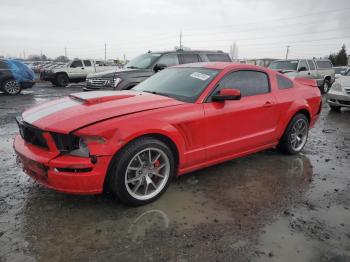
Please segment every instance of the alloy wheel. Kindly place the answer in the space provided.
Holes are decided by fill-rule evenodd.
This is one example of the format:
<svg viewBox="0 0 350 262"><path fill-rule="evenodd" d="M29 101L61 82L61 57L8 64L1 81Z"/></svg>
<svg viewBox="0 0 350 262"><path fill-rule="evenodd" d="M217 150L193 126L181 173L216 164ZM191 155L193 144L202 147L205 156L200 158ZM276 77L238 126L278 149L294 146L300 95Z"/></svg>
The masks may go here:
<svg viewBox="0 0 350 262"><path fill-rule="evenodd" d="M20 87L16 80L9 80L11 81L7 81L4 86L4 89L8 94L13 95L18 94L20 91Z"/></svg>
<svg viewBox="0 0 350 262"><path fill-rule="evenodd" d="M152 198L159 194L166 185L170 175L170 162L168 157L165 152L160 149L156 148L147 148L136 153L129 163L126 170L125 177L125 185L127 190L130 195L136 199L141 200L147 200Z"/></svg>
<svg viewBox="0 0 350 262"><path fill-rule="evenodd" d="M303 119L298 119L294 124L291 130L290 140L290 144L291 144L293 150L297 152L301 150L304 146L306 142L308 134L308 125L307 120Z"/></svg>

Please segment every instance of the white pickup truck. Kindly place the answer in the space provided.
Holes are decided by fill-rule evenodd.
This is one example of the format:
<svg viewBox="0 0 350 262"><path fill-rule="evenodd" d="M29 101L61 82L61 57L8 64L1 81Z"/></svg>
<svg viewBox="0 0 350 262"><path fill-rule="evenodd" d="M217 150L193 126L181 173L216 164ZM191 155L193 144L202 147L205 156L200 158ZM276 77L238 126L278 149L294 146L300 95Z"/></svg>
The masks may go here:
<svg viewBox="0 0 350 262"><path fill-rule="evenodd" d="M116 70L118 66L105 66L100 64L93 60L78 60L74 60L70 62L64 66L59 68L55 68L47 71L45 73L41 78L46 81L50 81L53 85L62 87L66 86L71 82L75 83L85 81L88 74L93 73L101 72L111 70Z"/></svg>
<svg viewBox="0 0 350 262"><path fill-rule="evenodd" d="M299 77L304 78L315 79L320 90L323 94L328 92L335 79L335 71L332 64L330 60L326 59L288 59L284 60L277 60L270 63L269 68L278 71L287 75L293 78Z"/></svg>

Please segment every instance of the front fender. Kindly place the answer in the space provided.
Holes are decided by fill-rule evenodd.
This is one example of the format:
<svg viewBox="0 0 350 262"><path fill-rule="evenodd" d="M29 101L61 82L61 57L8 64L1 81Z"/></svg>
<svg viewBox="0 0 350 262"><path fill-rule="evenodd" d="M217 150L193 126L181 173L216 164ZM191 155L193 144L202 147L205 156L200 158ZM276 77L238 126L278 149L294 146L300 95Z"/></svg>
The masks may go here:
<svg viewBox="0 0 350 262"><path fill-rule="evenodd" d="M141 122L140 119L134 119L132 120L127 117L117 118L101 122L78 130L74 133L79 136L100 136L105 138L106 142L103 144L93 144L89 145L90 153L96 155L114 155L127 144L138 137L155 134L164 136L171 140L175 145L177 149L179 158L179 163L182 163L183 157L185 150L185 143L184 139L178 130L170 124L160 120L154 119L145 119Z"/></svg>

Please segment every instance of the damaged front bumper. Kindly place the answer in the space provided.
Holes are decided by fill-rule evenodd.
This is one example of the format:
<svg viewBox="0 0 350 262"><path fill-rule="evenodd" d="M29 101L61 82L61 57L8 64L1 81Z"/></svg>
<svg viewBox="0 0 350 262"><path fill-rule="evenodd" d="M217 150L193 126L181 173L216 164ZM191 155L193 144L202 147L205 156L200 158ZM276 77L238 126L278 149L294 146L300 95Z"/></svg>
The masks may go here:
<svg viewBox="0 0 350 262"><path fill-rule="evenodd" d="M36 146L26 142L20 135L16 135L14 142L14 148L17 155L17 159L26 174L27 174L39 183L49 188L62 192L76 194L97 194L102 193L108 166L112 156L97 156L93 161L87 157L83 157L67 155L63 155L58 152L53 152Z"/></svg>

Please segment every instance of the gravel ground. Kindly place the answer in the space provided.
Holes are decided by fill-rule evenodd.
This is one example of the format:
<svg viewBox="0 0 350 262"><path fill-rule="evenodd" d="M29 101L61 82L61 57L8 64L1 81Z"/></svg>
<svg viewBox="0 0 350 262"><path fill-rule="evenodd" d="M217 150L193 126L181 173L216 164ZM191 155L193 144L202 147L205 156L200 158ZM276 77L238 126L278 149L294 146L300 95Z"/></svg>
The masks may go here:
<svg viewBox="0 0 350 262"><path fill-rule="evenodd" d="M58 193L38 185L24 174L16 164L12 143L17 130L14 118L23 110L37 104L81 90L81 85L72 85L66 88L55 88L43 82L17 96L11 98L0 93L0 261L219 261L326 261L341 262L350 260L350 110L331 112L325 103L322 114L315 128L311 130L308 142L302 154L295 156L286 156L271 150L231 161L180 177L173 182L169 189L158 201L143 207L133 208L123 206L108 195L92 196L75 196Z"/></svg>

